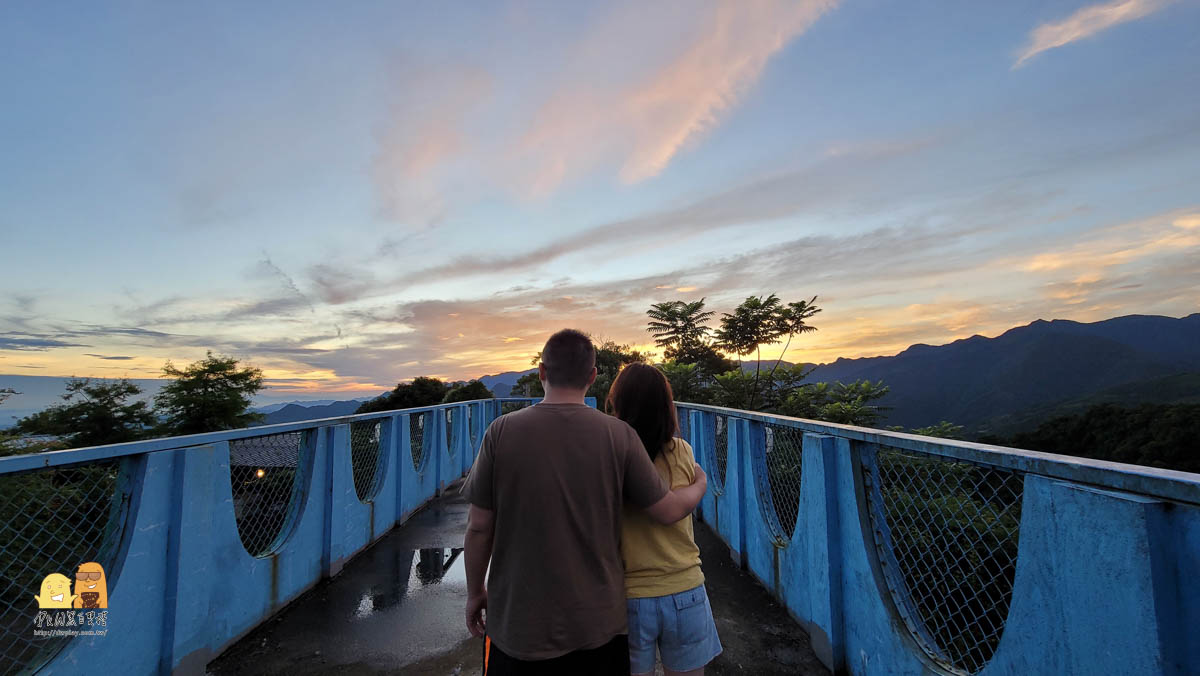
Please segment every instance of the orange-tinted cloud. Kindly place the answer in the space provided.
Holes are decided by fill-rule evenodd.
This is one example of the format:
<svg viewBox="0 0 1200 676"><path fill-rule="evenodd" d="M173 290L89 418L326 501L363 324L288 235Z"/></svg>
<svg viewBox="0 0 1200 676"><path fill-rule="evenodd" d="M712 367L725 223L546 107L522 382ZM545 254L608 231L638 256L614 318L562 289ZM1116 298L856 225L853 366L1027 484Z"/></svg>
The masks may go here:
<svg viewBox="0 0 1200 676"><path fill-rule="evenodd" d="M1030 33L1029 42L1018 54L1013 68L1019 68L1036 55L1092 36L1121 24L1143 18L1169 5L1174 0L1114 0L1106 3L1091 5L1080 9L1061 21L1044 23L1038 26Z"/></svg>

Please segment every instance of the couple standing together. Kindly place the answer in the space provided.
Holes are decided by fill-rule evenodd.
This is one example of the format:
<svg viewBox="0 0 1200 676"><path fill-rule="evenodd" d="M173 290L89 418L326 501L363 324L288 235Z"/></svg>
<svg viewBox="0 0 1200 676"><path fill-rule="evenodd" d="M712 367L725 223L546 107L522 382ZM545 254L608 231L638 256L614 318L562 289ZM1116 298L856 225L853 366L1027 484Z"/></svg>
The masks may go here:
<svg viewBox="0 0 1200 676"><path fill-rule="evenodd" d="M484 435L480 452L462 489L470 504L465 553L468 594L466 622L473 635L484 638L484 675L518 674L652 674L658 649L667 674L700 674L721 649L705 588L690 516L706 490L706 477L687 442L676 437L678 423L670 386L658 369L644 364L627 365L614 381L606 404L611 416L586 405L583 397L596 377L594 345L585 334L567 329L552 335L543 349L538 373L546 391L542 403L495 419Z"/></svg>

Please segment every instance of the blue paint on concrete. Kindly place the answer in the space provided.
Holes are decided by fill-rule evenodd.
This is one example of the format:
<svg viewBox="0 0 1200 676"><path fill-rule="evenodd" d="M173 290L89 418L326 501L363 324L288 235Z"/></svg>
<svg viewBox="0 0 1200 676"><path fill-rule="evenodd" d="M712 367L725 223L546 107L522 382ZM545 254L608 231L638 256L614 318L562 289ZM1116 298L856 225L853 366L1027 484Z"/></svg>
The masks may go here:
<svg viewBox="0 0 1200 676"><path fill-rule="evenodd" d="M1076 673L1185 674L1200 672L1200 641L1193 640L1200 618L1200 560L1200 476L742 412L705 406L682 406L698 461L714 479L697 512L730 546L734 556L807 628L820 657L837 674L948 674L922 645L924 630L902 611L903 591L896 588L895 562L876 545L889 542L887 530L877 533L867 512L876 443L1014 471L1024 477L1019 545L1012 604L1000 643L982 674ZM414 512L471 466L488 423L501 413L502 399L474 402L62 452L0 459L0 475L121 457L129 498L122 543L111 568L108 636L74 638L39 673L202 673L208 661ZM295 488L296 504L272 553L251 557L239 540L230 485L230 441L295 429L307 431ZM767 477L763 425L767 422L804 430L799 515L794 526L777 522ZM382 420L380 479L373 495L361 500L354 489L349 424L362 420ZM730 416L726 476L716 478L712 415ZM408 430L415 412L426 412L423 463L414 468ZM455 409L452 433L447 441L444 411ZM467 406L477 434L467 433Z"/></svg>
<svg viewBox="0 0 1200 676"><path fill-rule="evenodd" d="M1021 471L1025 477L1015 586L1008 620L996 652L980 674L1180 674L1200 672L1200 642L1193 639L1200 617L1200 564L1200 476L1072 458L1059 466L1057 456L1021 451L990 447L688 404L690 435L698 460L711 476L716 470L710 415L730 416L729 459L724 481L706 496L699 511L749 571L806 627L819 658L837 674L943 674L955 672L926 653L918 639L929 632L905 621L890 583L896 580L875 543L888 535L873 533L863 475L878 442L946 458ZM767 422L804 429L800 509L794 533L779 524L770 498L762 425ZM1150 492L1129 492L1131 485Z"/></svg>
<svg viewBox="0 0 1200 676"><path fill-rule="evenodd" d="M57 453L50 464L23 455L0 466L0 473L13 473L108 458L123 458L137 480L130 485L125 541L109 574L108 634L103 637L77 637L38 671L45 674L110 673L203 673L208 661L323 578L335 575L346 561L416 511L444 486L467 471L477 453L483 430L499 411L498 402L489 400L455 405L455 430L465 430L466 410L470 406L480 431L474 444L466 434L451 435L455 453L451 458L445 432L444 406L188 437L129 445L110 446ZM308 436L300 455L291 514L273 551L260 558L248 554L238 534L230 482L230 440L303 429ZM350 423L361 420L382 421L378 489L364 502L355 491L350 453ZM426 412L424 459L419 469L412 464L407 425L413 412Z"/></svg>

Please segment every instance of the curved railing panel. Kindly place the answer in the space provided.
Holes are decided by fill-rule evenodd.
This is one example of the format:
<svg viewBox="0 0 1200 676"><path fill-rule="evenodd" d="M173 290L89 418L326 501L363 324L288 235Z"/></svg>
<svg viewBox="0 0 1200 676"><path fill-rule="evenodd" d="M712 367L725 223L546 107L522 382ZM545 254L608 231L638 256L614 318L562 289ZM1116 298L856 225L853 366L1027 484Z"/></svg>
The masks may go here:
<svg viewBox="0 0 1200 676"><path fill-rule="evenodd" d="M981 670L993 656L1005 627L1012 598L1021 518L1022 476L1014 472L908 451L879 446L864 463L867 502L875 543L895 606L919 644L931 658L952 669L973 674Z"/></svg>
<svg viewBox="0 0 1200 676"><path fill-rule="evenodd" d="M284 541L303 497L299 488L302 461L311 450L313 434L303 431L294 431L232 440L229 445L230 460L229 475L235 516L240 538L247 552L256 557L268 556Z"/></svg>
<svg viewBox="0 0 1200 676"><path fill-rule="evenodd" d="M456 458L456 449L454 443L454 420L456 408L444 408L445 428L445 441L448 454L451 459Z"/></svg>
<svg viewBox="0 0 1200 676"><path fill-rule="evenodd" d="M351 423L351 461L355 490L360 502L369 503L376 497L384 472L384 464L387 456L382 451L383 428L384 420L369 420Z"/></svg>
<svg viewBox="0 0 1200 676"><path fill-rule="evenodd" d="M767 524L773 528L777 524L782 531L775 534L786 541L791 538L796 528L799 510L801 491L803 431L794 427L768 423L764 425L764 456L767 482L771 500L763 502L762 508L772 510L776 523L767 518Z"/></svg>
<svg viewBox="0 0 1200 676"><path fill-rule="evenodd" d="M426 458L426 424L432 412L415 412L409 414L409 424L408 428L410 447L410 454L413 467L418 473L423 471Z"/></svg>
<svg viewBox="0 0 1200 676"><path fill-rule="evenodd" d="M75 578L76 569L85 562L100 562L108 578L105 585L110 588L116 572L116 559L129 515L131 489L122 477L134 461L117 459L74 467L47 469L11 475L0 475L0 673L11 674L32 670L52 657L72 639L68 636L38 635L58 629L83 631L96 621L96 612L84 610L84 599L77 599L79 612L67 612L76 606L69 596L82 595ZM43 587L43 581L53 573L69 581L69 589ZM51 595L44 611L33 596ZM69 615L70 625L57 623ZM62 593L59 608L54 597Z"/></svg>
<svg viewBox="0 0 1200 676"><path fill-rule="evenodd" d="M713 425L713 443L714 458L717 470L716 483L719 489L723 489L726 483L726 471L728 463L728 437L729 421L727 416L722 414L712 415Z"/></svg>

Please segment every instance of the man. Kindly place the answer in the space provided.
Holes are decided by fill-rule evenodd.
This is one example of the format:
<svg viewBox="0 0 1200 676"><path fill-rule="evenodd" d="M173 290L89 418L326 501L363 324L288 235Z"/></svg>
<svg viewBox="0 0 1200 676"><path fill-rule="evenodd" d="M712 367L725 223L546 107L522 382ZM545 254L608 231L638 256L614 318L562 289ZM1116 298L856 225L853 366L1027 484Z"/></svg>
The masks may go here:
<svg viewBox="0 0 1200 676"><path fill-rule="evenodd" d="M668 492L634 430L625 423L586 405L584 396L596 376L594 346L586 335L568 328L551 336L542 352L538 373L547 394L540 404L500 417L489 426L463 491L471 504L465 544L465 562L468 588L467 625L474 636L485 637L484 673L488 676L511 674L630 674L623 570L619 551L620 515L624 501L644 510L659 523L671 524L689 515L706 491L706 476L697 464L694 484ZM483 582L491 562L487 587Z"/></svg>

